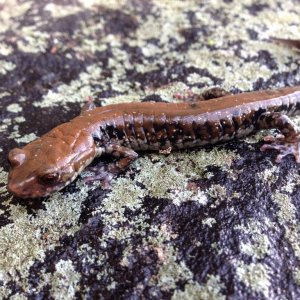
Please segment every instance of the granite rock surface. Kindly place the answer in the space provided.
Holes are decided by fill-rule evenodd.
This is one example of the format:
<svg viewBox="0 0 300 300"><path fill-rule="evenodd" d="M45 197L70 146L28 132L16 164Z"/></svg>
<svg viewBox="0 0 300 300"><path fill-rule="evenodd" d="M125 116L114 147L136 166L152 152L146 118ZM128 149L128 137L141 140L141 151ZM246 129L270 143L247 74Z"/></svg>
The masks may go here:
<svg viewBox="0 0 300 300"><path fill-rule="evenodd" d="M269 43L269 37L300 39L300 1L226 0L221 1L137 0L55 0L51 1L0 0L0 101L1 113L0 136L0 160L0 299L264 299L300 299L300 168L290 156L278 164L274 162L275 152L261 153L262 137L271 132L262 132L244 139L191 151L174 152L166 156L154 153L144 154L121 176L114 180L110 190L104 190L96 183L91 186L84 184L82 176L63 190L45 199L23 200L11 196L6 189L8 166L6 158L10 148L24 145L58 125L78 115L86 98L92 96L99 105L131 101L178 101L173 95L190 89L197 94L211 86L220 86L234 93L296 85L300 83L300 53L291 48Z"/></svg>

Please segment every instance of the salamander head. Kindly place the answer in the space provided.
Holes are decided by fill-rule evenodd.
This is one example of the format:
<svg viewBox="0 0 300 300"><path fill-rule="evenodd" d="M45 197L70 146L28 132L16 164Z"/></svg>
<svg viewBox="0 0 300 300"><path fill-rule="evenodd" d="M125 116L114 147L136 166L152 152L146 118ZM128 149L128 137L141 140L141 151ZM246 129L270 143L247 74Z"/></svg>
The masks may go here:
<svg viewBox="0 0 300 300"><path fill-rule="evenodd" d="M61 189L74 180L77 176L95 157L95 146L93 140L90 136L81 133L76 137L72 137L75 141L70 144L65 142L63 139L51 136L45 136L30 143L21 149L17 148L10 151L8 158L11 166L8 178L8 190L17 197L24 198L34 198L43 197Z"/></svg>

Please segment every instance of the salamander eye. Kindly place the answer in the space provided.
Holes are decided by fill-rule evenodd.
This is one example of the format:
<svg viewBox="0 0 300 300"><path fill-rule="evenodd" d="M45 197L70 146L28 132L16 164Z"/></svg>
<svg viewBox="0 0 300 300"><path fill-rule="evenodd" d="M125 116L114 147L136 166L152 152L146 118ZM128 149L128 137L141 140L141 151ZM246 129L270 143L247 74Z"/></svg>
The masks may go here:
<svg viewBox="0 0 300 300"><path fill-rule="evenodd" d="M39 177L40 182L45 185L49 185L54 184L59 180L59 173L47 173L49 174L45 174Z"/></svg>
<svg viewBox="0 0 300 300"><path fill-rule="evenodd" d="M26 156L24 151L23 150L18 148L14 148L9 152L8 159L10 163L11 166L14 167L20 166L25 160Z"/></svg>

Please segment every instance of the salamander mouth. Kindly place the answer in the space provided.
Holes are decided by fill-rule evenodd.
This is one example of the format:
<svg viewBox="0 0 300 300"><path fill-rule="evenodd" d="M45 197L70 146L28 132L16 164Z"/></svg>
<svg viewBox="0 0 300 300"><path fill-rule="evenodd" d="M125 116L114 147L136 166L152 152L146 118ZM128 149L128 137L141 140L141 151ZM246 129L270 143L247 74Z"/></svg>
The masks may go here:
<svg viewBox="0 0 300 300"><path fill-rule="evenodd" d="M41 198L49 196L55 192L62 190L69 182L67 182L62 185L50 187L44 187L47 189L42 190L38 188L36 190L32 187L27 189L23 187L21 188L17 186L12 183L8 183L7 190L17 198L28 199L33 198L31 199Z"/></svg>

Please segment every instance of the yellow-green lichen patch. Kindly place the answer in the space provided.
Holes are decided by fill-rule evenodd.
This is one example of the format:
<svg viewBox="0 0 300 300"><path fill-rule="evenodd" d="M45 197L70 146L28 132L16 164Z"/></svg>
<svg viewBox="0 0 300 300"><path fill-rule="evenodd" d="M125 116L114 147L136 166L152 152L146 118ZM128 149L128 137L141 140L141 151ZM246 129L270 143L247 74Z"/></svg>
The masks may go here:
<svg viewBox="0 0 300 300"><path fill-rule="evenodd" d="M242 282L253 291L256 292L265 294L263 295L268 298L269 293L269 289L271 285L270 278L270 272L269 267L261 263L252 263L248 265L242 262L241 262L237 264L236 272L238 280Z"/></svg>
<svg viewBox="0 0 300 300"><path fill-rule="evenodd" d="M159 198L170 197L171 195L170 191L184 189L187 182L186 177L182 174L176 171L174 164L172 165L162 160L154 164L152 162L148 157L142 157L137 163L140 174L136 175L136 180L141 183L145 185L147 190L149 194L153 197Z"/></svg>
<svg viewBox="0 0 300 300"><path fill-rule="evenodd" d="M133 180L125 178L120 178L112 183L112 192L108 196L108 197L104 199L103 204L103 208L106 212L110 212L114 213L116 211L124 211L126 207L131 210L135 210L141 207L142 202L142 198L145 194L143 190L135 185Z"/></svg>
<svg viewBox="0 0 300 300"><path fill-rule="evenodd" d="M281 193L275 193L272 198L273 198L274 202L277 204L279 209L277 213L279 220L282 224L287 223L295 223L296 219L295 217L296 209L294 205L292 203L289 195Z"/></svg>
<svg viewBox="0 0 300 300"><path fill-rule="evenodd" d="M78 284L81 276L74 268L72 261L68 260L60 260L55 266L55 272L49 276L49 283L51 283L51 294L55 299L59 300L63 300L74 299L75 294L79 289Z"/></svg>
<svg viewBox="0 0 300 300"><path fill-rule="evenodd" d="M201 285L197 282L193 281L185 285L184 289L185 290L181 291L176 290L172 297L172 300L225 300L226 296L221 293L221 291L224 287L224 285L221 281L219 276L217 275L208 275L208 278L206 283L202 285Z"/></svg>
<svg viewBox="0 0 300 300"><path fill-rule="evenodd" d="M204 84L205 82L206 86L213 87L213 81L208 77L198 75L200 74L195 73L191 73L187 78L188 83L191 84L201 83Z"/></svg>
<svg viewBox="0 0 300 300"><path fill-rule="evenodd" d="M188 50L184 57L174 51L162 51L160 56L155 60L157 61L176 58L177 62L183 61L188 66L197 67L203 69L208 69L211 74L219 78L225 79L221 86L226 88L230 88L235 85L244 90L252 90L252 83L259 78L268 79L273 75L273 71L260 63L244 60L252 55L251 49L254 48L253 55L265 50L271 51L278 48L277 46L272 44L253 41L248 38L247 28L251 28L257 32L261 40L269 34L260 35L266 32L266 24L269 25L270 17L274 19L278 29L280 28L282 35L285 30L282 25L276 18L278 12L273 2L271 8L267 10L268 18L264 19L257 18L253 18L249 11L245 10L244 3L239 3L235 2L223 4L219 2L215 6L209 7L215 9L221 9L233 21L227 24L226 30L215 30L211 31L209 37L203 42L207 44L212 44L220 48L213 51L195 42ZM207 11L208 6L204 5L200 7L194 2L182 2L174 1L167 6L163 5L155 8L160 12L161 16L158 20L150 15L141 24L136 33L137 40L136 43L139 47L143 47L143 41L153 38L158 38L163 49L168 44L170 35L180 44L184 42L184 38L180 34L180 29L189 29L191 25L187 22L186 11L194 11L197 24L199 27L204 26L217 27L222 26L221 21L219 18L212 19ZM234 47L228 44L238 40L243 40L240 52L242 56L237 58L234 51ZM278 59L279 71L283 71L286 69L285 62L288 55L281 54ZM295 15L295 10L287 8L285 11L286 15L285 21L291 22ZM247 18L247 27L243 22ZM229 46L224 50L224 45ZM168 22L164 22L167 18ZM237 15L241 17L236 18Z"/></svg>
<svg viewBox="0 0 300 300"><path fill-rule="evenodd" d="M162 250L162 264L157 275L150 280L150 285L155 285L160 287L162 291L167 291L175 289L178 281L188 281L192 279L192 273L187 267L184 262L180 262L176 260L176 255L173 248L169 246L167 249L167 247Z"/></svg>
<svg viewBox="0 0 300 300"><path fill-rule="evenodd" d="M146 94L152 94L154 93L160 96L162 100L172 102L176 101L175 100L174 96L179 93L184 94L184 92L188 90L189 89L187 85L181 82L174 82L174 83L164 86L163 86L158 89L153 89L151 88L146 90Z"/></svg>
<svg viewBox="0 0 300 300"><path fill-rule="evenodd" d="M296 284L300 286L300 270L298 267L294 272L293 276L296 283Z"/></svg>
<svg viewBox="0 0 300 300"><path fill-rule="evenodd" d="M17 113L22 111L22 107L17 103L13 103L13 104L8 105L6 109L8 110L6 111Z"/></svg>
<svg viewBox="0 0 300 300"><path fill-rule="evenodd" d="M73 103L78 102L83 103L87 97L93 96L96 91L91 87L91 83L97 83L101 78L101 66L96 64L87 67L87 70L79 74L79 79L74 80L69 84L63 84L59 86L55 92L51 90L45 95L41 101L36 101L32 104L37 107L52 107L58 105L64 105L68 103Z"/></svg>
<svg viewBox="0 0 300 300"><path fill-rule="evenodd" d="M111 238L121 240L125 240L135 233L136 235L139 231L142 235L149 225L145 224L144 221L145 216L139 215L129 219L124 214L126 208L134 211L140 208L142 203L142 198L145 194L143 190L135 185L131 179L124 178L120 178L112 183L112 192L103 200L102 205L93 212L94 215L101 213L102 215L102 220L107 229L102 238L104 241Z"/></svg>
<svg viewBox="0 0 300 300"><path fill-rule="evenodd" d="M198 178L204 175L207 166L212 165L219 166L224 170L228 171L232 162L237 156L235 153L220 149L214 149L208 152L203 149L199 149L199 151L194 151L189 153L185 152L175 152L165 157L161 155L154 155L143 157L136 161L135 166L140 172L135 178L135 180L145 185L149 195L158 198L168 198L173 200L174 204L179 204L182 202L189 200L193 200L206 204L206 197L200 190L192 191L186 191L188 180L195 178ZM218 196L225 197L224 188L220 186Z"/></svg>
<svg viewBox="0 0 300 300"><path fill-rule="evenodd" d="M5 75L6 73L15 69L16 65L11 62L2 60L0 60L0 75Z"/></svg>
<svg viewBox="0 0 300 300"><path fill-rule="evenodd" d="M239 247L241 252L255 258L259 259L263 258L267 255L271 255L271 246L270 241L268 236L262 232L262 229L266 230L274 227L274 224L267 219L266 219L261 222L254 220L249 220L246 225L238 225L234 227L234 230L242 231L243 235L243 242L240 243ZM244 241L247 236L247 242Z"/></svg>
<svg viewBox="0 0 300 300"><path fill-rule="evenodd" d="M127 95L117 96L113 98L109 98L103 99L103 105L107 105L114 104L130 102L140 102L138 101L142 98L137 94L129 94Z"/></svg>
<svg viewBox="0 0 300 300"><path fill-rule="evenodd" d="M285 193L292 194L295 190L296 186L300 185L300 175L294 172L288 172L287 176L284 178L285 180L284 184L280 187L280 192Z"/></svg>
<svg viewBox="0 0 300 300"><path fill-rule="evenodd" d="M9 299L14 300L26 300L29 298L24 295L19 293L16 293L16 294L9 297Z"/></svg>
<svg viewBox="0 0 300 300"><path fill-rule="evenodd" d="M279 168L278 166L272 166L271 168L267 169L266 169L262 172L257 174L259 178L263 180L263 181L267 183L272 184L276 182L278 178Z"/></svg>
<svg viewBox="0 0 300 300"><path fill-rule="evenodd" d="M78 180L77 185L79 189L76 195L63 195L59 193L53 194L45 204L45 210L39 209L34 216L28 213L25 208L19 205L10 205L10 218L12 222L0 228L0 276L2 281L6 282L10 280L10 276L15 276L15 280L19 282L26 290L26 278L29 269L35 260L44 260L46 250L53 250L58 243L60 237L65 234L70 235L77 231L79 227L77 223L80 215L81 208L81 204L87 195L87 190Z"/></svg>
<svg viewBox="0 0 300 300"><path fill-rule="evenodd" d="M274 128L269 130L261 130L254 134L253 134L241 139L242 141L243 139L246 143L251 144L257 143L263 141L264 137L271 135L276 136Z"/></svg>
<svg viewBox="0 0 300 300"><path fill-rule="evenodd" d="M7 194L7 190L6 186L7 182L8 174L1 166L0 168L0 195Z"/></svg>
<svg viewBox="0 0 300 300"><path fill-rule="evenodd" d="M210 197L214 199L224 200L226 198L227 194L226 188L224 186L217 184L213 185L212 185L207 192Z"/></svg>
<svg viewBox="0 0 300 300"><path fill-rule="evenodd" d="M298 259L299 261L300 259L300 246L299 242L300 238L300 225L298 224L292 224L294 225L286 226L285 227L285 237L288 241L292 247L295 255Z"/></svg>

